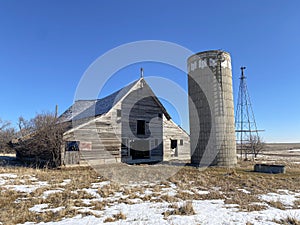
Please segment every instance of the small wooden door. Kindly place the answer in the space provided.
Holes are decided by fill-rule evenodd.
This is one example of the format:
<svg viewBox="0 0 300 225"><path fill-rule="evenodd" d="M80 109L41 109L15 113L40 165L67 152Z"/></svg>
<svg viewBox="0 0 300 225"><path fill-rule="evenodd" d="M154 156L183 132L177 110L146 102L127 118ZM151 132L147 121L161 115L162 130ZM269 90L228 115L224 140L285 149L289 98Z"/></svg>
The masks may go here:
<svg viewBox="0 0 300 225"><path fill-rule="evenodd" d="M79 164L80 162L80 155L79 146L80 142L78 141L67 141L65 144L65 149L64 162L66 165Z"/></svg>

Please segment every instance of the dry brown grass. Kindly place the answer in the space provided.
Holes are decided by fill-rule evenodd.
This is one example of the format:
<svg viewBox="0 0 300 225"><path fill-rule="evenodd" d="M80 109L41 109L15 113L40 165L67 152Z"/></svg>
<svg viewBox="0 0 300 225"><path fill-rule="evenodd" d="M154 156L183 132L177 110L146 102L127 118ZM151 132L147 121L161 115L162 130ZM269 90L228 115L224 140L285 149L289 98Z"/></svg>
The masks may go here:
<svg viewBox="0 0 300 225"><path fill-rule="evenodd" d="M254 224L248 221L247 223L246 221L246 225L254 225Z"/></svg>
<svg viewBox="0 0 300 225"><path fill-rule="evenodd" d="M273 222L284 225L300 225L300 221L297 219L293 217L289 216L287 218L279 220L274 220Z"/></svg>
<svg viewBox="0 0 300 225"><path fill-rule="evenodd" d="M279 209L284 210L287 208L281 203L283 202L277 201L271 201L267 202L270 207L278 208Z"/></svg>
<svg viewBox="0 0 300 225"><path fill-rule="evenodd" d="M118 212L120 213L115 214L111 217L107 217L104 221L104 223L109 222L114 222L120 220L125 220L127 218L126 215L125 216L122 212Z"/></svg>
<svg viewBox="0 0 300 225"><path fill-rule="evenodd" d="M121 189L120 185L114 182L111 182L110 184L103 186L105 187L98 188L98 195L99 193L101 197L105 198L113 196L116 193L114 192L118 192L122 190Z"/></svg>
<svg viewBox="0 0 300 225"><path fill-rule="evenodd" d="M90 203L92 204L91 205L93 210L97 210L101 211L105 209L104 208L107 206L107 202L105 201L94 201Z"/></svg>
<svg viewBox="0 0 300 225"><path fill-rule="evenodd" d="M226 204L235 204L239 205L239 209L242 211L249 211L247 212L254 211L259 211L267 208L267 206L260 204L252 204L254 203L258 203L262 202L256 197L258 196L251 194L247 194L243 192L238 191L236 192L231 192L227 194L227 197L224 202Z"/></svg>
<svg viewBox="0 0 300 225"><path fill-rule="evenodd" d="M50 185L39 188L30 193L24 193L6 189L1 187L0 204L1 209L0 212L0 219L3 224L11 224L24 223L28 221L33 222L41 222L58 221L62 219L62 218L73 217L78 214L86 215L83 213L79 213L74 207L79 205L78 201L81 199L91 199L95 197L80 189L84 187L90 187L92 182L99 182L98 175L89 168L63 169L52 170L44 169L21 168L19 167L13 168L7 167L5 168L0 168L0 173L12 173L18 175L18 178L8 183L9 185L28 184L34 185L36 181L28 179L31 177L35 177L39 181L45 181ZM35 212L28 210L35 205L46 203L51 208L61 207L61 210L55 212L50 210L42 212ZM60 185L59 184L65 179L72 179L71 183L62 187L64 188L62 192L52 193L47 198L43 198L43 193L47 190L57 189ZM81 207L85 205L82 203Z"/></svg>
<svg viewBox="0 0 300 225"><path fill-rule="evenodd" d="M293 207L295 209L299 209L300 207L300 199L298 199L294 201L293 204L294 204Z"/></svg>
<svg viewBox="0 0 300 225"><path fill-rule="evenodd" d="M289 167L286 174L261 174L252 172L254 162L245 162L237 167L236 169L210 168L203 170L193 167L184 167L166 181L163 181L152 184L145 184L136 186L128 185L122 185L115 182L111 182L101 188L97 188L97 193L104 198L109 198L114 196L116 192L122 192L123 196L112 200L99 201L92 195L81 189L90 188L92 183L98 183L106 180L100 176L92 169L83 167L77 168L55 169L55 170L12 167L0 168L0 173L12 173L18 175L18 179L9 179L13 182L7 184L29 184L34 185L37 181L28 179L32 176L39 181L46 181L49 186L41 187L29 194L6 189L0 187L0 206L2 210L0 212L0 219L3 224L10 224L23 223L27 221L37 222L58 221L65 217L72 217L78 214L87 215L94 215L93 211L84 213L78 211L76 207L90 207L91 210L102 211L108 206L119 203L134 204L132 199L141 199L141 201L160 202L167 202L171 204L177 202L186 201L185 205L176 209L174 204L172 209L165 212L164 216L173 215L185 215L193 212L192 207L191 200L203 200L220 199L224 200L226 204L238 204L240 211L258 211L267 208L267 205L257 198L257 194L265 194L271 192L277 192L278 189L286 189L292 191L299 190L300 182L300 166ZM57 212L47 211L36 213L29 210L35 204L48 204L48 209L60 207L65 207ZM51 194L45 199L41 197L46 190L55 190L61 190L63 191ZM168 195L168 189L172 184L176 184L176 196ZM284 206L279 202L268 202L269 205L284 210ZM59 183L66 179L70 179L71 182L63 186ZM198 190L208 190L209 194L199 194ZM294 202L294 208L299 208L300 204L300 200ZM89 205L83 203L82 199L87 199L91 200ZM252 192L247 194L237 189L244 189ZM142 176L141 168L147 168L147 166L139 167L139 176ZM118 220L117 216L110 219ZM10 215L16 215L13 220ZM145 195L146 190L151 191ZM167 168L164 164L163 168ZM143 173L147 173L146 169Z"/></svg>
<svg viewBox="0 0 300 225"><path fill-rule="evenodd" d="M170 208L172 208L172 210L168 210L165 212L161 214L165 216L163 217L166 218L171 215L194 215L195 213L193 206L191 201L186 201L188 202L184 202L182 206L178 206L178 204L174 203L170 205Z"/></svg>

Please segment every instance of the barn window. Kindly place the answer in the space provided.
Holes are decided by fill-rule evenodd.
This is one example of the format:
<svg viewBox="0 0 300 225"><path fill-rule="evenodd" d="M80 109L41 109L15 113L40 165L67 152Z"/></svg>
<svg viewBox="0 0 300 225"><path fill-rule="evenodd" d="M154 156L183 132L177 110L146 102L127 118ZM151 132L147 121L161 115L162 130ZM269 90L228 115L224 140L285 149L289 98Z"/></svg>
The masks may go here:
<svg viewBox="0 0 300 225"><path fill-rule="evenodd" d="M158 113L158 117L161 118L162 118L162 113Z"/></svg>
<svg viewBox="0 0 300 225"><path fill-rule="evenodd" d="M180 140L180 145L183 145L183 139Z"/></svg>
<svg viewBox="0 0 300 225"><path fill-rule="evenodd" d="M146 128L145 124L145 120L137 120L137 134L140 135L145 135L145 128Z"/></svg>
<svg viewBox="0 0 300 225"><path fill-rule="evenodd" d="M79 151L79 146L80 142L78 141L67 141L65 145L65 151Z"/></svg>
<svg viewBox="0 0 300 225"><path fill-rule="evenodd" d="M121 117L121 110L119 109L117 109L117 117Z"/></svg>

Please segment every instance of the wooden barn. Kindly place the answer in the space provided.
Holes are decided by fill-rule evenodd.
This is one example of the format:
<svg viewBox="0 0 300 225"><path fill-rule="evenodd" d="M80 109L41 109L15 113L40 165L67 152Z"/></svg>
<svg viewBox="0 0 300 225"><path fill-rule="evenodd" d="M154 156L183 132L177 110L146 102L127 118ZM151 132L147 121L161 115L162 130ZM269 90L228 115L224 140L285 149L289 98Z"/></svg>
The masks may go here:
<svg viewBox="0 0 300 225"><path fill-rule="evenodd" d="M61 152L61 159L63 165L82 164L98 165L101 164L122 162L130 164L139 163L148 163L173 160L190 160L190 137L182 128L174 123L166 110L142 76L141 78L118 91L104 98L95 100L78 100L68 109L59 118L61 122L72 122L72 127L64 133L64 145Z"/></svg>

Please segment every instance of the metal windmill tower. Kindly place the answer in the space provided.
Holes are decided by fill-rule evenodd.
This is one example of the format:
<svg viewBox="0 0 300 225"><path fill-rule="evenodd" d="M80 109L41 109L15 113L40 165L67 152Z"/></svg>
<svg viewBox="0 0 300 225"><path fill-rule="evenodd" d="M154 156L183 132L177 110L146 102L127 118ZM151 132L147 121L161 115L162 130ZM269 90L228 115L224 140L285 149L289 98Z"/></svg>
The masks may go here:
<svg viewBox="0 0 300 225"><path fill-rule="evenodd" d="M245 159L247 159L249 154L256 155L256 146L255 146L260 139L258 132L262 130L257 130L257 127L254 114L252 107L250 98L247 87L246 80L246 76L244 75L244 71L247 67L241 67L241 73L237 105L236 112L235 124L236 130L237 152L241 154L241 159L244 156Z"/></svg>

